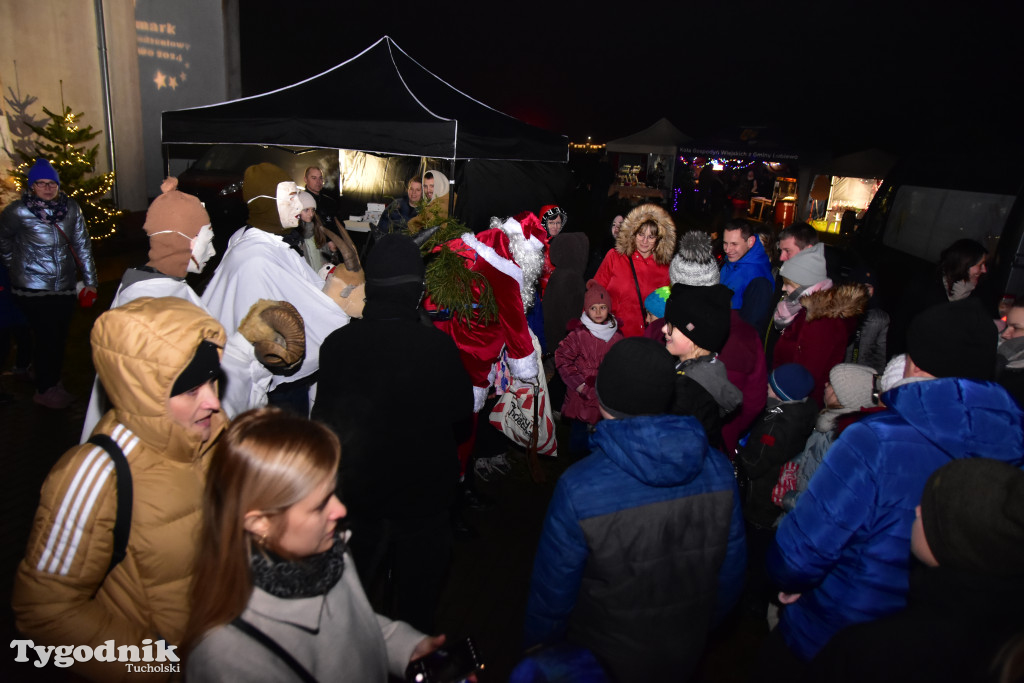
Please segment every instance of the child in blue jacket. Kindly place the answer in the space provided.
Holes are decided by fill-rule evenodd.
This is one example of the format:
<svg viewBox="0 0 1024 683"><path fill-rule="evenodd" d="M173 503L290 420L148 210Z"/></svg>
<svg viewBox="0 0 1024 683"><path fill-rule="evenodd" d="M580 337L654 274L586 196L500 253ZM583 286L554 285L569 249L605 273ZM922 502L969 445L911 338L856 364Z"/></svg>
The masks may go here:
<svg viewBox="0 0 1024 683"><path fill-rule="evenodd" d="M668 414L673 398L675 359L656 341L634 336L615 344L607 353L597 373L596 391L602 416L591 439L592 454L566 470L556 486L538 546L525 618L526 646L566 640L591 650L615 680L685 680L697 666L709 631L735 603L743 586L746 552L739 496L731 465L722 453L711 448L699 422L693 417Z"/></svg>

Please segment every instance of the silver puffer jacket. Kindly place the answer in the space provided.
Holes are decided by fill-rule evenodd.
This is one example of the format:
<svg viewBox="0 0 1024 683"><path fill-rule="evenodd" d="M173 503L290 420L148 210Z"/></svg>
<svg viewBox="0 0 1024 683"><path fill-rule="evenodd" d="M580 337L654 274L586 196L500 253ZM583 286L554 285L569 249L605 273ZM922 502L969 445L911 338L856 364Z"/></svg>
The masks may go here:
<svg viewBox="0 0 1024 683"><path fill-rule="evenodd" d="M80 276L87 286L97 286L97 277L89 237L81 210L76 202L69 198L67 214L60 225L68 240L54 227L36 217L20 199L7 206L0 215L0 255L9 271L12 284L14 288L53 291L73 290L79 277L77 264L67 242L81 261L84 269Z"/></svg>

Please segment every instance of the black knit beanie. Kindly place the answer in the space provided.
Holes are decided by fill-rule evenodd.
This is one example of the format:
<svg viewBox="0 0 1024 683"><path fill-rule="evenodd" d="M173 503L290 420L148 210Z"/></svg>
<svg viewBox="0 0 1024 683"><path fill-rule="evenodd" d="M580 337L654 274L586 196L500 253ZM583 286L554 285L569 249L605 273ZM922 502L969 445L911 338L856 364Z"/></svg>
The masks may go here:
<svg viewBox="0 0 1024 683"><path fill-rule="evenodd" d="M375 245L369 255L365 267L367 304L384 299L416 307L424 290L425 266L418 247L409 235L394 233L383 236Z"/></svg>
<svg viewBox="0 0 1024 683"><path fill-rule="evenodd" d="M171 389L171 396L177 396L218 377L221 371L219 349L216 344L208 340L204 340L199 344L193 357L190 362L177 377Z"/></svg>
<svg viewBox="0 0 1024 683"><path fill-rule="evenodd" d="M724 285L698 286L677 283L672 286L670 295L665 308L665 319L679 330L696 345L713 353L720 352L729 336L731 321L731 305L732 291Z"/></svg>
<svg viewBox="0 0 1024 683"><path fill-rule="evenodd" d="M412 238L405 234L394 233L383 236L376 244L370 253L365 266L367 285L384 286L409 283L423 283L425 276L425 265L419 250Z"/></svg>
<svg viewBox="0 0 1024 683"><path fill-rule="evenodd" d="M907 334L907 352L917 367L936 377L954 377L983 380L993 380L996 366L997 332L994 322L980 302L972 298L938 304L926 310L913 319Z"/></svg>
<svg viewBox="0 0 1024 683"><path fill-rule="evenodd" d="M950 463L935 471L927 481L921 500L921 515L926 541L939 565L985 575L1013 577L1024 576L1024 472L1009 464L991 459L967 457Z"/></svg>
<svg viewBox="0 0 1024 683"><path fill-rule="evenodd" d="M609 349L599 367L595 388L600 406L617 419L646 415L660 415L668 412L673 398L675 379L675 358L660 344L651 339L640 337L630 337L616 343Z"/></svg>

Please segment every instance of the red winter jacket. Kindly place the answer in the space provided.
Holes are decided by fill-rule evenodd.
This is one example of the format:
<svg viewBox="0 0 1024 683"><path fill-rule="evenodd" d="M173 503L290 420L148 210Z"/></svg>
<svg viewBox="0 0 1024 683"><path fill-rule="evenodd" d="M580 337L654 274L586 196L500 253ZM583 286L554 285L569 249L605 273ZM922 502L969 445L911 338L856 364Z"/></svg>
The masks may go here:
<svg viewBox="0 0 1024 683"><path fill-rule="evenodd" d="M654 254L645 259L635 250L630 257L613 250L609 251L594 277L608 292L612 301L612 311L619 323L620 330L625 337L639 336L644 333L643 317L630 262L631 258L635 269L640 292L639 297L644 299L656 289L670 284L668 265L659 265Z"/></svg>
<svg viewBox="0 0 1024 683"><path fill-rule="evenodd" d="M782 331L775 345L772 363L772 370L786 363L799 363L809 371L816 381L810 395L818 405L824 405L823 392L831 368L843 361L849 337L856 329L869 299L865 285L846 284L826 290L818 291L799 299L803 308L788 327Z"/></svg>

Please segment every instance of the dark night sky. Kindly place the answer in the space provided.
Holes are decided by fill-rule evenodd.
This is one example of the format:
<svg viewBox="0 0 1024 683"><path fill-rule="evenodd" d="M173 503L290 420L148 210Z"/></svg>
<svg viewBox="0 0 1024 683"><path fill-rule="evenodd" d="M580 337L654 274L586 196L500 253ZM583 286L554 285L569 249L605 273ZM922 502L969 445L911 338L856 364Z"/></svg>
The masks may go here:
<svg viewBox="0 0 1024 683"><path fill-rule="evenodd" d="M279 2L242 0L240 12L243 94L256 94L312 76L356 54L386 33L424 66L476 99L521 119L581 141L589 135L599 142L632 133L665 116L696 139L738 135L741 126L767 126L763 134L792 145L814 145L840 153L874 145L898 152L939 148L1020 150L1020 70L1024 61L1018 9L978 10L979 4L959 3L959 11L894 3L815 3L782 11L775 2L702 4L679 2L620 3L606 12L594 3L420 3L421 10L378 10L385 3L326 0L318 3L295 2L296 23L281 15ZM345 93L341 101L364 103L373 101L372 93Z"/></svg>

